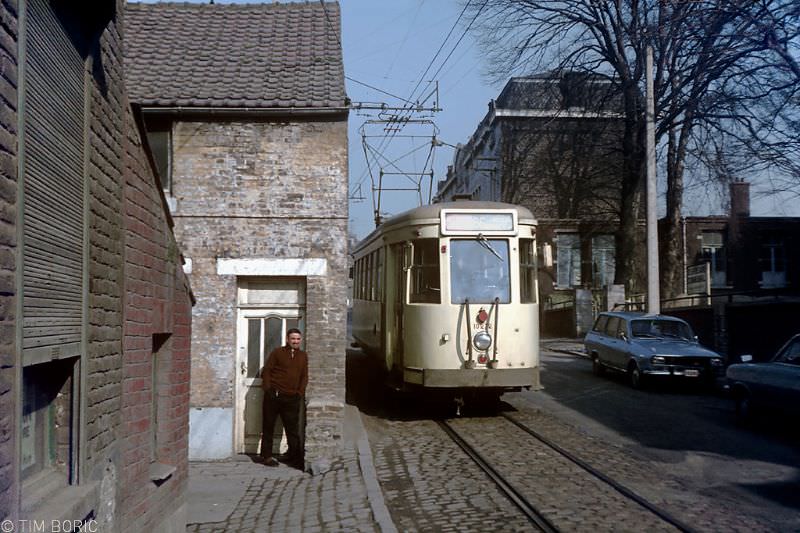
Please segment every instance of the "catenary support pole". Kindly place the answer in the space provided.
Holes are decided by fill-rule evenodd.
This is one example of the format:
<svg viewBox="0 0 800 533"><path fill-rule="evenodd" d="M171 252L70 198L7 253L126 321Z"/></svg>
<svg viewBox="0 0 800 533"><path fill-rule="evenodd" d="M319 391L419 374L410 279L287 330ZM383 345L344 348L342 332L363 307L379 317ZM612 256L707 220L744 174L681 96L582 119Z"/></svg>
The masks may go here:
<svg viewBox="0 0 800 533"><path fill-rule="evenodd" d="M655 113L653 79L653 47L648 46L646 52L646 137L647 179L646 187L647 199L646 203L647 213L646 219L647 229L647 312L651 314L658 314L660 310L659 272L657 214L655 132Z"/></svg>

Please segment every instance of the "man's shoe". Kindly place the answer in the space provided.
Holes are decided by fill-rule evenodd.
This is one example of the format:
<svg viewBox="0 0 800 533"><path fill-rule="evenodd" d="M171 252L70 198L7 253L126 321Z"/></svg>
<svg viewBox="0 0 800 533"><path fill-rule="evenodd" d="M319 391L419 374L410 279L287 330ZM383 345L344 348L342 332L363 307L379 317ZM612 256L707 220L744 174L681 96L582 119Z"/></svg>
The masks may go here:
<svg viewBox="0 0 800 533"><path fill-rule="evenodd" d="M275 467L279 466L279 462L274 459L275 458L270 457L263 460L263 464L270 467Z"/></svg>
<svg viewBox="0 0 800 533"><path fill-rule="evenodd" d="M277 460L282 463L287 464L291 462L292 462L292 456L287 453L282 453L284 454L278 454L276 457Z"/></svg>
<svg viewBox="0 0 800 533"><path fill-rule="evenodd" d="M291 461L287 463L284 463L291 467L299 470L305 472L305 461Z"/></svg>

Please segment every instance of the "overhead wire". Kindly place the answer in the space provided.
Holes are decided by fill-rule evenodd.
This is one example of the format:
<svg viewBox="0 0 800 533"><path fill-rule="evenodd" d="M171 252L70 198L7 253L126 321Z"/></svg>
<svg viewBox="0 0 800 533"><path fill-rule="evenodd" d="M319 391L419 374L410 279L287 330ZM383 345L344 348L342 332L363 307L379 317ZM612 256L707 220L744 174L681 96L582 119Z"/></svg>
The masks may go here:
<svg viewBox="0 0 800 533"><path fill-rule="evenodd" d="M420 102L410 103L414 100L414 96L425 81L425 78L444 49L473 0L468 0L451 27L441 44L421 75L410 95L408 99L403 99L410 105L405 107L396 117L389 120L386 127L389 127L396 122L400 127L384 137L383 141L378 145L377 150L383 150L392 141L399 131L403 129L403 122L409 118L414 112L414 106L419 106ZM434 77L441 71L476 20L489 0L484 0L484 3L470 22L446 57L440 64ZM366 178L368 172L364 172L355 186L360 186ZM420 95L421 97L434 81L429 80L422 90ZM425 101L433 95L432 91Z"/></svg>
<svg viewBox="0 0 800 533"><path fill-rule="evenodd" d="M394 125L398 126L382 137L378 147L369 146L369 152L372 152L372 159L377 163L376 153L384 149L404 129L412 114L435 94L435 90L431 91L422 102L415 101L415 96L425 80L428 73L434 65L461 21L473 1L468 0L461 11L434 55L426 67L407 99L348 76L344 76L348 80L396 99L404 103L403 109L395 116L389 119L386 123L385 131ZM440 63L434 74L421 90L417 99L421 98L431 86L436 78L452 56L487 4L488 0L484 1L445 58ZM375 187L366 145L364 149L367 167L353 187L359 189L369 175ZM330 17L324 0L320 0L327 22L341 49L343 49L342 43ZM434 137L425 165L420 176L420 182L425 173L428 163L432 161L433 152L437 143ZM393 163L409 154L405 154L391 163L397 168ZM378 154L383 158L389 160L384 155ZM366 143L366 136L362 141ZM416 149L408 153L415 153ZM431 189L433 180L431 176ZM422 7L420 3L418 10Z"/></svg>

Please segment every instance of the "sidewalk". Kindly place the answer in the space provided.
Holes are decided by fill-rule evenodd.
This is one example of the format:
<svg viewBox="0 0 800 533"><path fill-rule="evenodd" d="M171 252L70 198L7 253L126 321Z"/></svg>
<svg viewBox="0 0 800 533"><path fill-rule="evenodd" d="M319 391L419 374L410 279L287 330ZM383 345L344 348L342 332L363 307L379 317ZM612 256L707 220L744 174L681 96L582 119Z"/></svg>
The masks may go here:
<svg viewBox="0 0 800 533"><path fill-rule="evenodd" d="M189 476L187 532L251 531L256 532L302 531L306 532L335 531L397 532L384 503L383 495L376 475L366 434L357 408L346 404L341 458L332 464L326 472L313 476L284 465L274 468L255 463L247 456L239 456L232 460L220 462L190 462Z"/></svg>
<svg viewBox="0 0 800 533"><path fill-rule="evenodd" d="M543 350L561 353L583 357L587 357L583 343L583 339L557 338L551 338L549 339L542 339L540 343L541 349Z"/></svg>

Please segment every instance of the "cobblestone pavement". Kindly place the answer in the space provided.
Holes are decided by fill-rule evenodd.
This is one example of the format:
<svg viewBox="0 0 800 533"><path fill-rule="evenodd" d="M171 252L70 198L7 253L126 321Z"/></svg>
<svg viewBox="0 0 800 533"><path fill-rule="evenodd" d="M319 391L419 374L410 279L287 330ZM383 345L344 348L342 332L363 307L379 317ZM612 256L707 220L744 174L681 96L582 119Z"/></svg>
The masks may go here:
<svg viewBox="0 0 800 533"><path fill-rule="evenodd" d="M399 531L527 531L535 529L464 453L429 419L395 420L364 415L378 477L392 518ZM675 531L672 526L565 459L554 458L552 450L500 417L473 418L465 417L450 421L501 473L560 529L566 531ZM689 484L670 471L668 464L656 463L625 448L592 436L526 403L519 394L506 401L515 408L510 415L697 531L800 531L796 522L792 527L782 516L771 521L747 512L741 501L729 496L722 496Z"/></svg>
<svg viewBox="0 0 800 533"><path fill-rule="evenodd" d="M371 532L380 531L373 518L355 451L345 449L345 455L325 474L313 476L282 466L274 470L262 465L251 464L246 467L256 473L249 482L243 496L227 519L220 522L187 525L187 532L197 533L216 532L297 532L346 531ZM208 468L215 467L211 463Z"/></svg>
<svg viewBox="0 0 800 533"><path fill-rule="evenodd" d="M507 480L558 529L564 531L676 531L675 528L635 502L629 499L502 417L486 418L466 418L450 420L450 425L473 447Z"/></svg>
<svg viewBox="0 0 800 533"><path fill-rule="evenodd" d="M366 433L358 409L348 405L345 410L341 456L331 464L320 460L311 463L310 467L317 475L308 474L287 466L269 467L254 462L248 456L238 455L229 460L214 462L190 462L187 516L188 532L337 532L368 532L397 533L384 502L377 479Z"/></svg>
<svg viewBox="0 0 800 533"><path fill-rule="evenodd" d="M378 476L387 506L398 531L444 532L449 531L533 531L533 527L517 508L502 495L483 473L432 420L390 420L363 415L364 423L368 433Z"/></svg>
<svg viewBox="0 0 800 533"><path fill-rule="evenodd" d="M689 485L670 472L667 465L657 463L637 455L624 447L615 445L586 434L535 408L516 397L507 401L517 409L511 416L556 443L565 450L591 465L619 483L643 496L650 502L664 509L673 516L699 531L776 531L797 530L798 524L789 528L781 518L772 523L748 515L742 501L715 494L707 494Z"/></svg>

